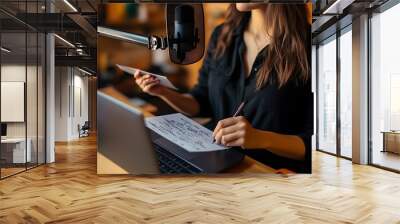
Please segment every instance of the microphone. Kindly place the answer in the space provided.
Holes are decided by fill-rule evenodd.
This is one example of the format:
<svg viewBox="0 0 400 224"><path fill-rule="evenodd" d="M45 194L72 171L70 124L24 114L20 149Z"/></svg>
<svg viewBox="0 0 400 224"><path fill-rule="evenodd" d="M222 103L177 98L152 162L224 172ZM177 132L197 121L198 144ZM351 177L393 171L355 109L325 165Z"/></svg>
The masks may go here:
<svg viewBox="0 0 400 224"><path fill-rule="evenodd" d="M189 5L180 5L175 8L174 13L174 29L173 36L172 40L169 40L170 44L172 41L172 48L173 52L178 60L182 61L186 58L186 53L196 48L199 41L198 30L195 26L195 12L193 7Z"/></svg>
<svg viewBox="0 0 400 224"><path fill-rule="evenodd" d="M103 26L98 26L97 31L99 35L121 40L145 46L150 50L164 50L168 48L170 58L173 63L185 65L197 62L201 59L204 53L204 15L203 6L200 4L167 4L166 8L167 30L167 37L162 37L151 35L126 32Z"/></svg>

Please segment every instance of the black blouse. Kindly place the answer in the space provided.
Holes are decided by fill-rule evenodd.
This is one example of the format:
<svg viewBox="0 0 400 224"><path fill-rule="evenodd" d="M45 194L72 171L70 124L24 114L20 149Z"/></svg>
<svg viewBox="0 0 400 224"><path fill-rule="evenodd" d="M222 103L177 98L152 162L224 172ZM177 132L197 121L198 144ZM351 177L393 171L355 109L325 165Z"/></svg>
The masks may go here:
<svg viewBox="0 0 400 224"><path fill-rule="evenodd" d="M214 50L223 25L218 26L213 32L209 45L200 73L198 83L189 93L200 103L200 116L212 117L212 121L208 128L213 129L218 121L232 116L242 101L246 101L242 113L254 128L284 134L299 136L305 144L306 152L304 160L294 160L274 154L265 149L250 149L243 150L247 155L274 168L287 168L300 173L311 173L311 139L313 132L313 96L311 90L311 81L306 82L300 81L295 77L290 80L283 86L279 88L275 80L276 74L271 75L267 84L261 90L256 90L256 74L266 57L266 47L258 54L248 76L245 72L245 62L244 57L245 43L243 37L244 30L248 23L250 16L248 13L240 26L236 29L231 43L222 57L214 58Z"/></svg>

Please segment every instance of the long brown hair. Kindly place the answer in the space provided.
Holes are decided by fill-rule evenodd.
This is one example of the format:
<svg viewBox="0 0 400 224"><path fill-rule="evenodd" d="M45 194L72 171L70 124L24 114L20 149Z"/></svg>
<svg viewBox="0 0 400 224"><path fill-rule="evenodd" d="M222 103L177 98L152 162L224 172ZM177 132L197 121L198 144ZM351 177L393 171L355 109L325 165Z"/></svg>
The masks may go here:
<svg viewBox="0 0 400 224"><path fill-rule="evenodd" d="M268 35L271 40L266 53L267 57L257 75L257 80L256 85L257 89L262 88L267 83L272 72L277 72L276 80L279 87L284 86L293 75L298 75L299 80L306 81L310 78L309 49L309 24L307 20L307 10L305 4L266 4L265 21L267 27ZM228 9L225 21L218 39L215 51L215 57L221 57L224 53L227 47L231 44L234 31L241 23L245 17L245 13L239 12L236 8L235 4L231 4Z"/></svg>

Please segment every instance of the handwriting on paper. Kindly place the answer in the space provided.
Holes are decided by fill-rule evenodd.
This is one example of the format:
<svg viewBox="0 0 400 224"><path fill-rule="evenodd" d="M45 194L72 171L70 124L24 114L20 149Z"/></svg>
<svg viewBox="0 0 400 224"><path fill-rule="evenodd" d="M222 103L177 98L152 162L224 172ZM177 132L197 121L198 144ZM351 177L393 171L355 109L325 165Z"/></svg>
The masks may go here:
<svg viewBox="0 0 400 224"><path fill-rule="evenodd" d="M178 113L168 115L146 118L146 126L158 134L170 141L190 152L199 152L223 150L228 148L214 143L213 144L212 132L194 121L183 115Z"/></svg>

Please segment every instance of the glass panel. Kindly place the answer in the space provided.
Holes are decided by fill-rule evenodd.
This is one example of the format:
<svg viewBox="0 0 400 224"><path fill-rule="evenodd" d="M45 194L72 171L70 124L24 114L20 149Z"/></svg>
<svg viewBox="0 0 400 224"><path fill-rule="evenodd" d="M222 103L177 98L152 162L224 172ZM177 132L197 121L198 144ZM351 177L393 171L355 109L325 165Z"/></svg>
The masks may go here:
<svg viewBox="0 0 400 224"><path fill-rule="evenodd" d="M21 33L1 33L1 39L2 47L8 49L7 51L2 50L1 63L1 120L3 125L7 125L3 129L7 131L2 133L3 136L1 142L1 169L2 177L8 176L24 170L26 165L26 160L30 158L30 151L26 152L26 131L25 108L26 78L26 33L19 32Z"/></svg>
<svg viewBox="0 0 400 224"><path fill-rule="evenodd" d="M336 153L336 39L329 42L319 46L318 51L318 121L318 149L325 151L332 153Z"/></svg>
<svg viewBox="0 0 400 224"><path fill-rule="evenodd" d="M315 45L313 45L312 48L312 56L311 54L312 62L312 91L314 94L313 102L317 102L316 99L316 87L317 89L316 83L317 83L316 79L317 73L316 68L317 70L316 53L317 55L316 50L317 49ZM317 122L315 121L317 121L316 117L317 117L316 109L317 107L317 103L314 103L313 106L313 112L314 110L313 116L314 114L313 123L313 128L314 132L312 138L312 149L315 150L316 148L316 134L315 134Z"/></svg>
<svg viewBox="0 0 400 224"><path fill-rule="evenodd" d="M351 30L341 35L340 40L340 70L341 68L340 77L340 104L341 138L341 145L340 147L341 151L341 155L347 157L352 158L352 34Z"/></svg>
<svg viewBox="0 0 400 224"><path fill-rule="evenodd" d="M32 30L28 29L27 32L27 82L27 97L26 101L27 107L27 141L28 145L27 150L31 152L27 162L27 167L29 168L37 166L38 154L38 137L37 139L38 131L38 34L36 30ZM33 2L27 2L27 6L26 13L38 13L38 5L36 1ZM37 16L31 18L34 20L38 18Z"/></svg>
<svg viewBox="0 0 400 224"><path fill-rule="evenodd" d="M38 164L42 164L45 163L45 68L45 61L46 57L45 50L45 35L41 33L38 36L39 39L38 44L38 61L39 59L38 68L38 144L37 142L38 148Z"/></svg>
<svg viewBox="0 0 400 224"><path fill-rule="evenodd" d="M34 30L29 29L29 27L5 14L0 12L0 20L8 23L0 23L1 45L1 79L2 95L1 99L7 99L2 101L0 109L2 113L2 140L0 150L0 168L2 178L35 166L39 163L44 163L45 159L45 78L44 72L45 58L45 35ZM25 19L24 13L43 13L45 9L45 0L39 1L1 1L0 6L6 9L21 18ZM38 18L34 16L33 19Z"/></svg>
<svg viewBox="0 0 400 224"><path fill-rule="evenodd" d="M38 148L37 139L38 126L37 121L38 121L37 116L38 115L37 110L37 96L38 90L37 85L38 73L37 62L38 64L37 49L37 45L38 37L36 32L31 32L27 34L28 42L28 48L27 79L27 97L26 101L27 105L27 141L28 145L27 149L32 153L28 153L29 156L28 161L28 168L32 167L37 165L37 152Z"/></svg>
<svg viewBox="0 0 400 224"><path fill-rule="evenodd" d="M374 15L371 20L372 36L372 51L371 58L372 62L371 87L371 119L372 123L371 127L372 147L372 163L393 169L400 170L400 90L400 65L399 60L400 44L398 40L400 39L400 32L394 27L398 27L398 21L400 21L400 3L392 8L380 14Z"/></svg>

